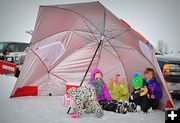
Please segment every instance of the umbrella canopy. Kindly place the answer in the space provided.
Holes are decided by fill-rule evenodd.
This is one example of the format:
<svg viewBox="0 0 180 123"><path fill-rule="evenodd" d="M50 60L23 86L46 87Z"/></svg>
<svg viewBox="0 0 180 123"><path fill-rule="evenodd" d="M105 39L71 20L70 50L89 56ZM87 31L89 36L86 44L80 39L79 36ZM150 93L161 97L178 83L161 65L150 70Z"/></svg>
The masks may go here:
<svg viewBox="0 0 180 123"><path fill-rule="evenodd" d="M28 53L21 72L14 89L11 95L15 94L16 89L26 86L37 86L38 90L37 95L48 95L50 92L54 95L63 95L65 92L65 83L69 81L80 82L84 81L88 82L90 78L90 71L94 68L100 68L104 75L104 81L108 83L111 77L118 73L124 74L129 85L129 89L131 90L131 79L134 72L138 72L142 74L146 67L150 67L154 68L157 74L157 79L161 82L165 81L164 80L155 57L152 45L141 35L133 29L125 22L117 17L106 8L100 2L92 2L88 3L83 3L59 5L44 6L40 6L34 31L31 41ZM164 99L171 99L169 94L165 90L164 95ZM163 83L162 84L163 88L167 91L167 86Z"/></svg>

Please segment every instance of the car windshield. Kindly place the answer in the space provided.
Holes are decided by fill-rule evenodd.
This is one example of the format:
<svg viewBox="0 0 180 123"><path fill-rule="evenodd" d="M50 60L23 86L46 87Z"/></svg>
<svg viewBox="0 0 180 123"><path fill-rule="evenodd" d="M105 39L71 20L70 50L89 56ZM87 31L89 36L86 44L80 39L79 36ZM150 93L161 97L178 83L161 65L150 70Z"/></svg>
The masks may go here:
<svg viewBox="0 0 180 123"><path fill-rule="evenodd" d="M2 53L4 48L8 45L8 42L0 42L0 53Z"/></svg>

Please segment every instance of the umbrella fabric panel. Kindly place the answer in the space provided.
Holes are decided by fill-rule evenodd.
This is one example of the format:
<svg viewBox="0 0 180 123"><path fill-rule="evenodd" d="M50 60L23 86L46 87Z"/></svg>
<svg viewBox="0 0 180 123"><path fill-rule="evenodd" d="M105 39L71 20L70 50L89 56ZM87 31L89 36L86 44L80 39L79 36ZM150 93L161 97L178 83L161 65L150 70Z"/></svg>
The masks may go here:
<svg viewBox="0 0 180 123"><path fill-rule="evenodd" d="M38 85L38 95L43 95L41 96L49 95L53 95L51 96L56 95L64 95L65 93L65 88L66 82L65 82L55 74L49 73L48 75L48 79L43 81L43 82Z"/></svg>
<svg viewBox="0 0 180 123"><path fill-rule="evenodd" d="M73 6L75 5L70 5L72 7L68 8L69 5L64 6L62 7L58 6L41 6L38 15L36 25L34 31L33 38L32 36L31 43L33 44L45 38L54 34L59 33L57 32L69 31L73 30L74 31L79 30L90 31L89 27L86 25L90 25L94 28L100 32L102 32L102 30L104 23L104 10L102 5L100 3L99 5L95 4L88 4L90 5L84 4L80 4L80 5ZM92 9L87 9L90 8Z"/></svg>
<svg viewBox="0 0 180 123"><path fill-rule="evenodd" d="M87 69L89 64L90 64L92 58L97 47L96 43L93 43L93 42L85 46L80 49L77 50L65 59L54 68L51 72L56 74L56 75L60 76L66 80L67 81L82 81L82 79ZM97 54L93 62L92 67L96 67L95 61L97 60Z"/></svg>
<svg viewBox="0 0 180 123"><path fill-rule="evenodd" d="M48 71L47 70L47 69L41 60L42 59L40 59L33 53L31 49L29 49L27 54L28 58L27 56L24 63L25 65L22 66L22 68L21 73L24 73L22 74L20 74L18 78L15 86L13 90L13 94L15 90L19 87L21 87L29 85L34 85L32 86L40 84L43 80L47 79L47 75L46 77Z"/></svg>

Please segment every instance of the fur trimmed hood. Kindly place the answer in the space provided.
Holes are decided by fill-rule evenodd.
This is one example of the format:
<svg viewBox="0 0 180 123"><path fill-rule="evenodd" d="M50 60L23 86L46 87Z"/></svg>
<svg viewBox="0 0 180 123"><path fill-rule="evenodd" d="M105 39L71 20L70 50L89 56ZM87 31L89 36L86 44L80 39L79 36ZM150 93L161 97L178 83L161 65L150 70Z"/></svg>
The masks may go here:
<svg viewBox="0 0 180 123"><path fill-rule="evenodd" d="M92 70L91 73L91 79L94 79L96 73L101 73L103 77L102 71L100 69L96 68Z"/></svg>

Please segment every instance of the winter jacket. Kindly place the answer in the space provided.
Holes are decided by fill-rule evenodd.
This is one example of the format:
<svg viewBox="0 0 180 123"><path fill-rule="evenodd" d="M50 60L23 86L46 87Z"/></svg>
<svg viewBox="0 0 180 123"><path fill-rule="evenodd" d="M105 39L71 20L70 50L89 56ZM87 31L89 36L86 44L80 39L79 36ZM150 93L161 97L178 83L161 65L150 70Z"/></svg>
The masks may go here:
<svg viewBox="0 0 180 123"><path fill-rule="evenodd" d="M111 97L109 92L105 83L103 81L101 88L101 93L100 94L96 93L96 97L98 101L101 100L108 100L106 101L112 100L112 97ZM91 80L95 80L94 79L96 73L101 73L102 74L101 70L97 69L94 69L91 73ZM89 84L88 85L95 87L95 89L97 89L97 85L95 84L91 81L87 83Z"/></svg>
<svg viewBox="0 0 180 123"><path fill-rule="evenodd" d="M144 79L144 83L148 88L148 90L150 94L154 94L155 96L155 100L159 101L162 97L162 91L160 85L156 80L155 78L152 79L148 81L146 81L145 77Z"/></svg>
<svg viewBox="0 0 180 123"><path fill-rule="evenodd" d="M133 93L132 91L131 95L137 96L135 97L140 96L149 96L147 87L145 86L140 87L138 90L133 89Z"/></svg>
<svg viewBox="0 0 180 123"><path fill-rule="evenodd" d="M111 96L112 96L112 99L118 101L119 100L126 101L128 98L128 92L129 94L128 85L124 83L117 84L109 83L108 84L107 86Z"/></svg>

